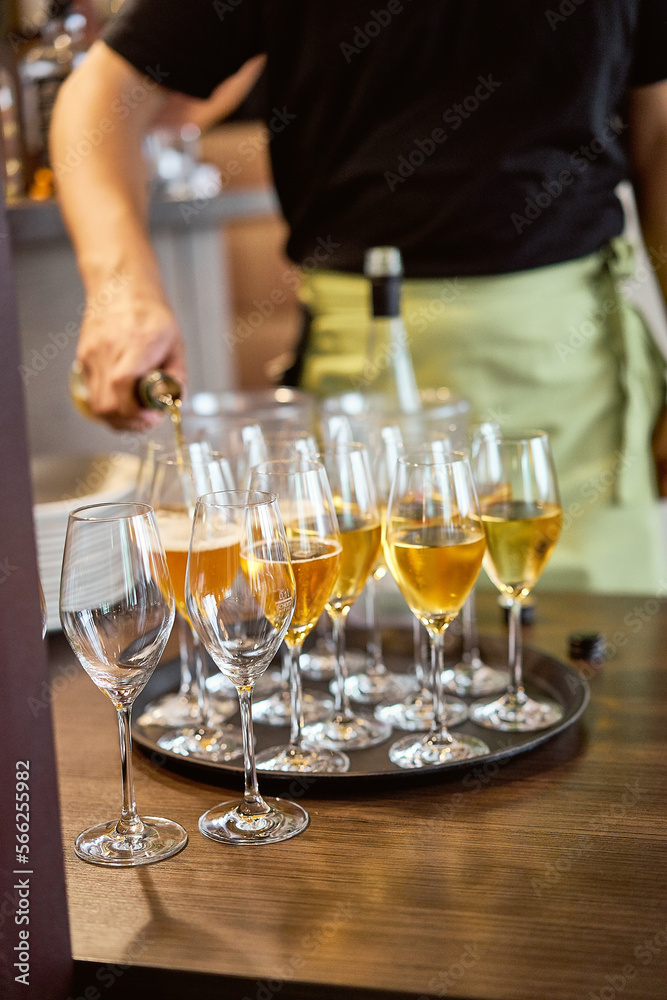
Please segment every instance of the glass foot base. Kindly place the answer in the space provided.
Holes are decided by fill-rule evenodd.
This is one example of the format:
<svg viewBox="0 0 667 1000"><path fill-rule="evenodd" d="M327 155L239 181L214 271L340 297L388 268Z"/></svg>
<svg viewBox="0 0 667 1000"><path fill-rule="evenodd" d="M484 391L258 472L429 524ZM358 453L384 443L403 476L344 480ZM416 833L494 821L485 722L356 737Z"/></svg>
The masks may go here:
<svg viewBox="0 0 667 1000"><path fill-rule="evenodd" d="M186 831L178 824L167 819L154 817L141 817L145 827L143 834L128 836L120 835L117 830L118 819L91 827L82 832L75 841L75 852L82 860L95 864L117 867L127 867L147 864L163 860L176 854L186 846L188 839Z"/></svg>
<svg viewBox="0 0 667 1000"><path fill-rule="evenodd" d="M225 726L218 729L194 728L187 728L165 734L158 739L157 744L160 748L183 756L219 762L231 761L241 756L243 752L242 737L241 730L233 726Z"/></svg>
<svg viewBox="0 0 667 1000"><path fill-rule="evenodd" d="M348 676L345 685L346 694L354 701L363 704L376 704L381 701L393 700L397 701L403 698L411 691L415 690L416 684L415 679L405 674L397 674L387 671L378 673L358 673Z"/></svg>
<svg viewBox="0 0 667 1000"><path fill-rule="evenodd" d="M475 697L497 693L505 691L510 681L509 671L489 666L480 662L480 666L471 668L471 664L459 663L454 668L443 671L442 682L444 689L462 697Z"/></svg>
<svg viewBox="0 0 667 1000"><path fill-rule="evenodd" d="M305 727L302 732L303 739L310 744L331 749L344 750L362 749L376 745L389 739L392 732L391 725L378 719L352 713L348 716L339 715Z"/></svg>
<svg viewBox="0 0 667 1000"><path fill-rule="evenodd" d="M281 726L289 725L291 718L291 702L289 692L283 691L275 693L269 697L257 702L252 705L253 720L266 725ZM308 693L304 693L302 700L302 707L304 719L308 724L320 720L332 710L334 702L325 696Z"/></svg>
<svg viewBox="0 0 667 1000"><path fill-rule="evenodd" d="M476 724L487 728L510 732L515 731L525 732L536 731L547 728L559 722L563 717L563 707L548 699L535 700L526 696L522 698L507 694L493 702L476 702L470 708L470 719Z"/></svg>
<svg viewBox="0 0 667 1000"><path fill-rule="evenodd" d="M428 731L431 727L433 720L433 703L429 693L421 692L396 703L376 706L375 717L395 727L409 731ZM453 698L443 698L443 720L447 726L459 725L468 719L468 707L462 702Z"/></svg>
<svg viewBox="0 0 667 1000"><path fill-rule="evenodd" d="M292 801L278 798L267 798L262 801L268 807L266 812L250 818L241 809L244 800L232 800L221 803L202 815L199 820L199 830L204 836L219 842L244 846L250 846L283 841L300 833L308 827L309 817L304 809Z"/></svg>
<svg viewBox="0 0 667 1000"><path fill-rule="evenodd" d="M337 658L334 653L318 650L318 644L309 652L300 654L300 668L303 675L313 680L327 680L334 677L336 672ZM345 658L348 670L361 671L365 670L368 664L368 658L366 654L360 651L352 650L346 651Z"/></svg>
<svg viewBox="0 0 667 1000"><path fill-rule="evenodd" d="M137 721L139 726L143 728L153 725L172 729L195 728L199 717L199 709L197 701L187 696L172 694L147 705L144 711ZM238 700L220 697L210 697L209 706L210 720L213 726L217 727L222 726L238 711Z"/></svg>
<svg viewBox="0 0 667 1000"><path fill-rule="evenodd" d="M154 725L166 727L178 727L193 723L196 719L198 711L197 701L187 694L178 693L168 694L148 704L138 720L138 724L143 727Z"/></svg>
<svg viewBox="0 0 667 1000"><path fill-rule="evenodd" d="M259 770L270 771L324 773L344 773L348 771L350 766L349 758L343 752L329 749L301 748L294 748L287 746L270 748L259 753L256 758L256 765Z"/></svg>
<svg viewBox="0 0 667 1000"><path fill-rule="evenodd" d="M490 753L489 747L482 740L459 733L450 733L450 740L425 735L419 739L409 736L393 744L389 751L389 757L392 762L403 768L417 768L448 763L484 755Z"/></svg>

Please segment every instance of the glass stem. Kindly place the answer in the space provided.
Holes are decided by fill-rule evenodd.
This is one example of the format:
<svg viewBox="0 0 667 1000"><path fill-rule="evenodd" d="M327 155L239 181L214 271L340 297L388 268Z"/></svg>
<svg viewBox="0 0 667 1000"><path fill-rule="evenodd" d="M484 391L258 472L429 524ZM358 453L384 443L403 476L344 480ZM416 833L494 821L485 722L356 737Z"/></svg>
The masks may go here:
<svg viewBox="0 0 667 1000"><path fill-rule="evenodd" d="M442 676L444 669L445 629L431 632L431 683L433 703L433 719L430 734L430 738L451 742L451 738L444 720L444 707L442 681Z"/></svg>
<svg viewBox="0 0 667 1000"><path fill-rule="evenodd" d="M190 693L192 680L192 676L190 668L190 656L192 644L192 631L185 619L179 614L177 617L177 622L180 662L180 680L179 695L184 698Z"/></svg>
<svg viewBox="0 0 667 1000"><path fill-rule="evenodd" d="M303 709L303 696L300 669L300 654L302 644L288 648L289 656L289 675L291 708L290 725L290 747L296 750L302 747L301 732L304 724Z"/></svg>
<svg viewBox="0 0 667 1000"><path fill-rule="evenodd" d="M201 732L210 727L210 703L205 680L203 658L201 647L197 634L191 629L193 646L194 664L194 685L196 696L198 711L198 725Z"/></svg>
<svg viewBox="0 0 667 1000"><path fill-rule="evenodd" d="M117 710L120 741L122 783L122 806L121 817L116 826L118 833L124 836L140 835L144 829L144 825L137 813L134 790L131 749L131 706L125 706Z"/></svg>
<svg viewBox="0 0 667 1000"><path fill-rule="evenodd" d="M417 617L413 616L413 639L414 661L414 675L421 691L425 685L425 678L423 662L422 635L421 623Z"/></svg>
<svg viewBox="0 0 667 1000"><path fill-rule="evenodd" d="M336 644L336 679L335 712L337 716L345 719L351 717L350 700L345 688L347 677L347 669L345 661L345 614L336 614L332 619L334 640Z"/></svg>
<svg viewBox="0 0 667 1000"><path fill-rule="evenodd" d="M520 599L515 598L510 606L509 621L509 660L510 680L507 691L508 695L521 699L524 695L522 672L522 638L521 615L522 606Z"/></svg>
<svg viewBox="0 0 667 1000"><path fill-rule="evenodd" d="M270 810L259 793L255 761L253 725L251 707L252 686L243 686L237 688L240 709L243 743L244 775L244 795L240 810L246 817L264 814Z"/></svg>
<svg viewBox="0 0 667 1000"><path fill-rule="evenodd" d="M282 649L281 670L281 683L283 687L289 689L291 674L291 653L289 648L286 643L283 643Z"/></svg>
<svg viewBox="0 0 667 1000"><path fill-rule="evenodd" d="M365 587L365 610L366 624L371 636L366 650L372 658L372 663L367 673L377 676L385 674L386 670L383 660L382 637L376 614L376 585L372 574L367 580Z"/></svg>
<svg viewBox="0 0 667 1000"><path fill-rule="evenodd" d="M479 638L477 626L476 605L476 598L474 588L470 594L463 609L464 619L464 638L467 630L468 636L469 661L473 671L484 666L481 656L479 644Z"/></svg>

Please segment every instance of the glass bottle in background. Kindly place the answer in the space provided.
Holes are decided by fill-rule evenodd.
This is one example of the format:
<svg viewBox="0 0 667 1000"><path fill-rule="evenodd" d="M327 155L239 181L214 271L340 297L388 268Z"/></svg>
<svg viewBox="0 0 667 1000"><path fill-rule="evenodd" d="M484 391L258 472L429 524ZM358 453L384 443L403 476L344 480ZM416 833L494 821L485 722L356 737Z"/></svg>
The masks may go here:
<svg viewBox="0 0 667 1000"><path fill-rule="evenodd" d="M364 273L371 283L372 318L370 322L365 365L362 375L363 383L359 388L363 390L395 397L398 411L404 414L416 414L422 409L415 373L408 345L408 336L400 311L403 264L400 250L396 246L372 247L366 252L364 262Z"/></svg>

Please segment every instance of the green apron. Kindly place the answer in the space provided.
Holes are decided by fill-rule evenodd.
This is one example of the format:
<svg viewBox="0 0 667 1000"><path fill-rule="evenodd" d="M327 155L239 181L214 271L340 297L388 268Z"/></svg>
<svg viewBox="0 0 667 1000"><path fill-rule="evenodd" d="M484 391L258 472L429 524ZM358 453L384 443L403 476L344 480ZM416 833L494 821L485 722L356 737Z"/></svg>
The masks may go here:
<svg viewBox="0 0 667 1000"><path fill-rule="evenodd" d="M620 281L633 273L632 245L620 237L595 254L558 265L502 276L404 281L402 310L418 383L422 389L445 386L471 402L471 421L494 420L512 429L540 427L550 433L564 511L564 531L538 587L606 592L667 594L667 578L650 446L651 431L664 398L664 365L644 321L620 292ZM302 369L301 387L321 397L356 390L363 380L370 302L368 282L362 277L333 272L312 272L304 276L300 296L313 317Z"/></svg>

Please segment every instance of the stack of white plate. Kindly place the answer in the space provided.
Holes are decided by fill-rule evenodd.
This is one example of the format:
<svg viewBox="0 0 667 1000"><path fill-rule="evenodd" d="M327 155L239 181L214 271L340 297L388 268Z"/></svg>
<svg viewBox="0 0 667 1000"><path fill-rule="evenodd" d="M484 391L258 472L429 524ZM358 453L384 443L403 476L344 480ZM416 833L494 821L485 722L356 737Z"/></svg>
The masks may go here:
<svg viewBox="0 0 667 1000"><path fill-rule="evenodd" d="M59 629L59 593L61 569L68 515L71 510L84 505L115 502L132 499L137 478L139 459L133 455L120 452L106 455L89 456L73 455L39 457L32 460L32 472L34 503L33 509L40 577L47 607L47 629Z"/></svg>

